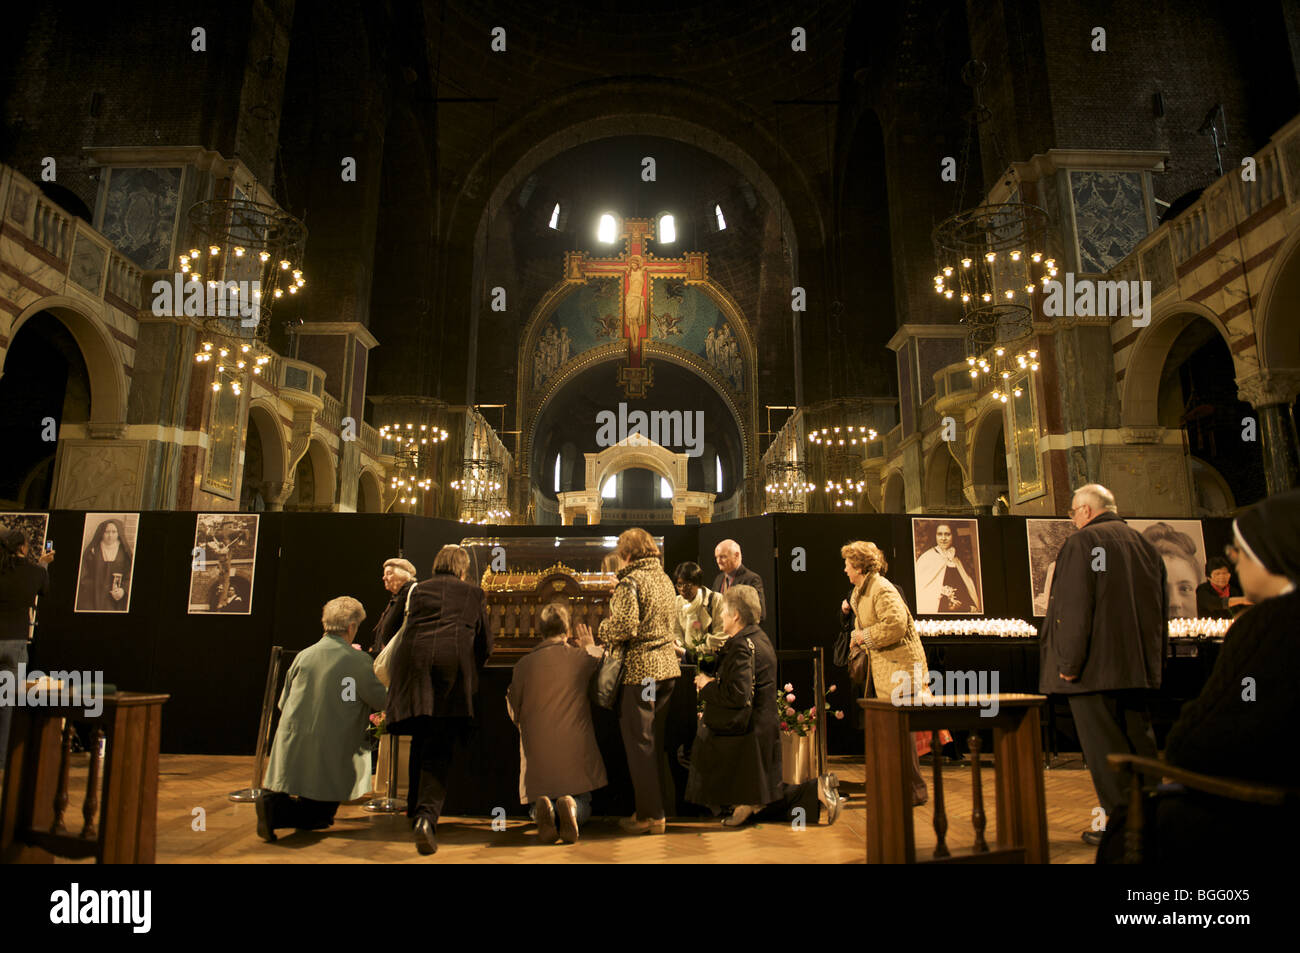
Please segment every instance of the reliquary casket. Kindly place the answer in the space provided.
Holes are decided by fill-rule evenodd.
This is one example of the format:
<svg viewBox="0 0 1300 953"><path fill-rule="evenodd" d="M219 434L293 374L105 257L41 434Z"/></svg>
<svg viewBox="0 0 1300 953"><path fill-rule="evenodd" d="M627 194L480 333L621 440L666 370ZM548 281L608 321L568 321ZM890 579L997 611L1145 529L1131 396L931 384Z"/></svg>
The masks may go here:
<svg viewBox="0 0 1300 953"><path fill-rule="evenodd" d="M549 603L558 602L568 606L571 627L585 622L596 635L601 621L606 617L609 598L617 580L613 573L580 572L558 562L542 570L493 572L489 567L483 574L480 584L486 595L487 625L493 637L493 650L488 663L511 665L541 642L539 631L541 609Z"/></svg>

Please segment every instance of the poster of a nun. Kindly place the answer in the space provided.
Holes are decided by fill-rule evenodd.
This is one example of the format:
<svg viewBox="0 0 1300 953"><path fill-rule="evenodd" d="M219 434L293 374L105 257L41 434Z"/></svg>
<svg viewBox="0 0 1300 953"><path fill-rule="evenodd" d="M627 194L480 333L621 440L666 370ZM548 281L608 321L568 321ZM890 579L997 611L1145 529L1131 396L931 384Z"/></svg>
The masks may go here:
<svg viewBox="0 0 1300 953"><path fill-rule="evenodd" d="M914 543L917 614L953 614L982 615L982 593L977 520L971 519L912 518Z"/></svg>
<svg viewBox="0 0 1300 953"><path fill-rule="evenodd" d="M80 613L93 612L129 612L130 605L139 514L88 513L85 517L76 598L73 611Z"/></svg>

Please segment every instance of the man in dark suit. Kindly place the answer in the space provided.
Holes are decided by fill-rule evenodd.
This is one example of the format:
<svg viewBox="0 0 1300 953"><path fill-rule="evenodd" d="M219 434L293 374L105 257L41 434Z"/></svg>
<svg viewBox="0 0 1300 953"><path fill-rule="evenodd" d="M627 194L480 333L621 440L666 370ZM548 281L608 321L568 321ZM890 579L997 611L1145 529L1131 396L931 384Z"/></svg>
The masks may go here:
<svg viewBox="0 0 1300 953"><path fill-rule="evenodd" d="M1091 483L1075 491L1070 516L1078 530L1065 541L1059 553L1041 638L1040 692L1066 694L1087 764L1102 808L1108 816L1123 803L1125 794L1118 774L1109 769L1107 754L1126 752L1154 758L1157 754L1146 693L1160 688L1167 645L1168 600L1164 562L1158 551L1139 533L1118 517L1114 496L1104 487ZM1082 839L1095 846L1101 842L1101 831L1085 830Z"/></svg>
<svg viewBox="0 0 1300 953"><path fill-rule="evenodd" d="M732 585L750 585L757 591L761 613L759 622L766 620L766 609L762 578L755 572L743 566L740 546L735 540L727 539L719 543L715 549L715 559L720 571L715 578L713 591L724 594Z"/></svg>

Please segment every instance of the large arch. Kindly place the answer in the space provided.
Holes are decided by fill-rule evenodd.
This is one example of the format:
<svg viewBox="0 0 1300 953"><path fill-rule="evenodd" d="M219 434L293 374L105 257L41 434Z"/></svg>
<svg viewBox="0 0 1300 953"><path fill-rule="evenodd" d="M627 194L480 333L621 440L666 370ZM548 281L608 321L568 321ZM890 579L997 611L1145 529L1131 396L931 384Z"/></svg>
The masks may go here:
<svg viewBox="0 0 1300 953"><path fill-rule="evenodd" d="M383 482L381 476L374 468L368 466L362 469L358 479L358 489L356 505L356 513L378 513L383 511Z"/></svg>
<svg viewBox="0 0 1300 953"><path fill-rule="evenodd" d="M826 233L817 192L779 138L766 129L761 117L709 93L673 81L650 78L621 78L580 84L533 110L504 130L492 149L479 160L466 177L468 182L490 180L491 192L484 200L481 190L461 190L449 216L448 237L451 242L472 240L475 248L482 247L488 226L515 188L542 164L572 147L595 140L623 136L654 136L683 142L719 157L748 179L792 228L792 252L796 261L799 240L815 248L825 244ZM635 112L628 112L628 102L654 104ZM482 285L476 272L472 286L476 294ZM712 128L699 124L699 117L709 117Z"/></svg>
<svg viewBox="0 0 1300 953"><path fill-rule="evenodd" d="M967 431L971 434L969 466L970 480L973 485L993 486L1006 471L1005 405L991 400L988 405ZM999 460L1005 465L999 470L998 464Z"/></svg>
<svg viewBox="0 0 1300 953"><path fill-rule="evenodd" d="M1134 344L1132 354L1125 370L1121 393L1121 424L1128 427L1158 427L1158 398L1162 372L1173 344L1183 330L1196 319L1204 318L1218 331L1231 350L1232 340L1223 322L1215 312L1201 304L1183 300L1168 303L1153 314L1150 326L1142 330Z"/></svg>
<svg viewBox="0 0 1300 953"><path fill-rule="evenodd" d="M23 324L38 313L48 312L59 320L72 335L82 354L90 380L91 394L91 411L88 424L92 431L98 426L121 427L126 423L128 384L121 353L110 332L101 320L85 312L76 300L63 296L49 296L30 304L14 319L7 332L8 340L12 341ZM8 344L0 349L0 374L8 355Z"/></svg>
<svg viewBox="0 0 1300 953"><path fill-rule="evenodd" d="M289 448L274 404L268 397L258 397L250 403L248 417L250 430L255 427L262 446L263 469L259 479L264 483L284 483L289 479L288 460Z"/></svg>
<svg viewBox="0 0 1300 953"><path fill-rule="evenodd" d="M1300 371L1300 269L1300 230L1296 230L1284 243L1274 256L1260 291L1256 332L1256 346L1261 369L1270 371L1285 370Z"/></svg>
<svg viewBox="0 0 1300 953"><path fill-rule="evenodd" d="M881 512L886 513L903 513L907 512L906 501L906 486L902 471L898 469L893 469L887 473L883 489Z"/></svg>

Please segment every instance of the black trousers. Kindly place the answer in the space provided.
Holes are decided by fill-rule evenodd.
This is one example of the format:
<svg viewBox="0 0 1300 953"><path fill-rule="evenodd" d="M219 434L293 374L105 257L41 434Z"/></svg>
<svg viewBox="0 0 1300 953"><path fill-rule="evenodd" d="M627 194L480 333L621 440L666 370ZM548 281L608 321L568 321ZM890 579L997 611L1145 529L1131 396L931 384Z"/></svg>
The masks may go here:
<svg viewBox="0 0 1300 953"><path fill-rule="evenodd" d="M318 801L302 797L295 797L283 792L264 790L262 796L271 830L287 828L302 830L313 830L324 829L332 826L339 802Z"/></svg>
<svg viewBox="0 0 1300 953"><path fill-rule="evenodd" d="M1157 757L1157 748L1152 728L1146 691L1126 690L1075 695L1068 696L1071 713L1074 720L1082 749L1100 804L1108 817L1124 803L1127 794L1119 773L1110 769L1105 757L1112 753L1129 753L1152 758Z"/></svg>
<svg viewBox="0 0 1300 953"><path fill-rule="evenodd" d="M795 808L803 808L802 818L806 824L813 825L820 820L821 803L818 797L817 778L812 778L797 784L783 784L783 796L768 805L755 816L755 820L775 823L793 820Z"/></svg>
<svg viewBox="0 0 1300 953"><path fill-rule="evenodd" d="M642 819L657 819L665 816L665 805L675 806L675 791L664 745L665 727L668 711L668 702L677 679L668 679L654 682L653 702L644 698L647 686L636 684L624 685L620 691L619 706L620 729L635 795L636 815Z"/></svg>
<svg viewBox="0 0 1300 953"><path fill-rule="evenodd" d="M455 760L472 740L475 724L472 718L438 718L428 717L417 719L412 727L408 774L407 817L426 817L434 826L441 815L447 792L447 783Z"/></svg>

